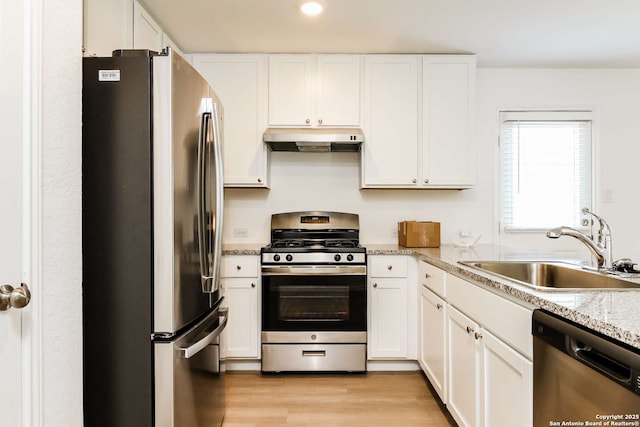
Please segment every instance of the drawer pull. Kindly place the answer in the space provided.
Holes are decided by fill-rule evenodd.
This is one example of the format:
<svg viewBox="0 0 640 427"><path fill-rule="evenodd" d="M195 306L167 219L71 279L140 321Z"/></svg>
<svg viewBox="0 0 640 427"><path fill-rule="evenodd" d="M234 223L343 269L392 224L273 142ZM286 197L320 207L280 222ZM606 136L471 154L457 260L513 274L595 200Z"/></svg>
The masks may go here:
<svg viewBox="0 0 640 427"><path fill-rule="evenodd" d="M326 355L326 351L324 350L302 350L302 356L307 357L314 357L312 356L321 357L325 357Z"/></svg>
<svg viewBox="0 0 640 427"><path fill-rule="evenodd" d="M377 288L378 284L376 283L374 283L373 286L375 288Z"/></svg>
<svg viewBox="0 0 640 427"><path fill-rule="evenodd" d="M392 270L393 266L392 265L388 265L387 268L388 270Z"/></svg>
<svg viewBox="0 0 640 427"><path fill-rule="evenodd" d="M251 283L251 287L254 288L256 287L256 284L255 283Z"/></svg>
<svg viewBox="0 0 640 427"><path fill-rule="evenodd" d="M427 279L431 277L428 273L425 273L425 278Z"/></svg>
<svg viewBox="0 0 640 427"><path fill-rule="evenodd" d="M436 306L438 310L441 310L443 307L443 305L438 303Z"/></svg>
<svg viewBox="0 0 640 427"><path fill-rule="evenodd" d="M237 265L236 268L237 270L241 270L242 269L241 265Z"/></svg>
<svg viewBox="0 0 640 427"><path fill-rule="evenodd" d="M482 339L484 337L479 333L477 332L476 331L474 335L476 340Z"/></svg>
<svg viewBox="0 0 640 427"><path fill-rule="evenodd" d="M473 332L474 332L474 328L470 326L467 326L466 329L467 333L470 334Z"/></svg>

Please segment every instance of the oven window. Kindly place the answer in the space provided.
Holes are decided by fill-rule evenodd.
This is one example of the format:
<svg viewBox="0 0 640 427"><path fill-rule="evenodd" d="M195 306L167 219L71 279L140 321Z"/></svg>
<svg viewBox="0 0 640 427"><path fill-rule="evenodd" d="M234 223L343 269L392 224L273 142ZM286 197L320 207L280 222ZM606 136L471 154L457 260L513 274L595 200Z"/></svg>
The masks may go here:
<svg viewBox="0 0 640 427"><path fill-rule="evenodd" d="M348 286L317 286L313 287L303 286L282 286L279 288L280 294L278 316L281 321L306 321L311 322L334 321L344 321L349 319L349 290Z"/></svg>
<svg viewBox="0 0 640 427"><path fill-rule="evenodd" d="M262 331L366 331L366 276L288 276L263 276L262 283Z"/></svg>

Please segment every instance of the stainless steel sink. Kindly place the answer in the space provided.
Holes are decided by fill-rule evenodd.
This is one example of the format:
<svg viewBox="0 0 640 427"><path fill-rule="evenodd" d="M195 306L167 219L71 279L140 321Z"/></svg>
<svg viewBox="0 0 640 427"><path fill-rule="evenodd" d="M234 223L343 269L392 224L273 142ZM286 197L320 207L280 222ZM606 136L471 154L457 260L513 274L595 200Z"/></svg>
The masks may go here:
<svg viewBox="0 0 640 427"><path fill-rule="evenodd" d="M560 262L492 261L460 261L461 264L501 277L512 280L530 287L541 290L594 289L610 290L615 289L631 289L640 290L640 283L636 283L605 272L587 270L579 266Z"/></svg>

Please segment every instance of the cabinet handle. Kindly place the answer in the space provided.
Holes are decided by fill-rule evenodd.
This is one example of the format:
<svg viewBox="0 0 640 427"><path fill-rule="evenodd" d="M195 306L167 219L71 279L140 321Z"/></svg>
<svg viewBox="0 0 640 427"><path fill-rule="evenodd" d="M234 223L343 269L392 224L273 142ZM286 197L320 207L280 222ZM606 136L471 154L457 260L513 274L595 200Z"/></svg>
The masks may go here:
<svg viewBox="0 0 640 427"><path fill-rule="evenodd" d="M254 288L256 287L256 284L255 283L251 283L251 287Z"/></svg>
<svg viewBox="0 0 640 427"><path fill-rule="evenodd" d="M257 181L258 183L262 183L262 178L258 178Z"/></svg>
<svg viewBox="0 0 640 427"><path fill-rule="evenodd" d="M323 120L322 119L318 119L318 124L322 124L323 122Z"/></svg>
<svg viewBox="0 0 640 427"><path fill-rule="evenodd" d="M392 265L388 265L387 268L390 272L391 271L393 267Z"/></svg>
<svg viewBox="0 0 640 427"><path fill-rule="evenodd" d="M239 265L236 266L237 270L241 270L242 267Z"/></svg>
<svg viewBox="0 0 640 427"><path fill-rule="evenodd" d="M373 286L375 288L377 288L378 284L376 283L374 283Z"/></svg>
<svg viewBox="0 0 640 427"><path fill-rule="evenodd" d="M473 332L474 332L474 328L470 326L467 326L466 329L467 333L470 334Z"/></svg>
<svg viewBox="0 0 640 427"><path fill-rule="evenodd" d="M412 179L412 183L417 183L417 179L413 178L415 179Z"/></svg>
<svg viewBox="0 0 640 427"><path fill-rule="evenodd" d="M476 340L482 339L483 337L480 333L476 332L474 334Z"/></svg>
<svg viewBox="0 0 640 427"><path fill-rule="evenodd" d="M305 122L307 124L311 123L310 122L310 119L306 119Z"/></svg>
<svg viewBox="0 0 640 427"><path fill-rule="evenodd" d="M425 273L425 278L427 279L431 277L428 273Z"/></svg>
<svg viewBox="0 0 640 427"><path fill-rule="evenodd" d="M443 305L438 303L436 306L438 310L441 310L443 307Z"/></svg>
<svg viewBox="0 0 640 427"><path fill-rule="evenodd" d="M427 184L429 183L429 179L424 179L424 183Z"/></svg>

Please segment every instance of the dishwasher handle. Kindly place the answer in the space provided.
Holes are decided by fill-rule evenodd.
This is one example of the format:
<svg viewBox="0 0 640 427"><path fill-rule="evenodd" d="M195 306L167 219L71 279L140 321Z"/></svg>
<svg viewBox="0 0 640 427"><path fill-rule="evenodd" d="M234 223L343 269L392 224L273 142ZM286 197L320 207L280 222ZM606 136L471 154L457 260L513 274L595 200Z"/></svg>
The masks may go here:
<svg viewBox="0 0 640 427"><path fill-rule="evenodd" d="M628 389L640 395L640 353L627 348L624 344L603 336L597 333L541 310L533 310L532 333L534 337L541 340L583 364L599 372L603 375Z"/></svg>

